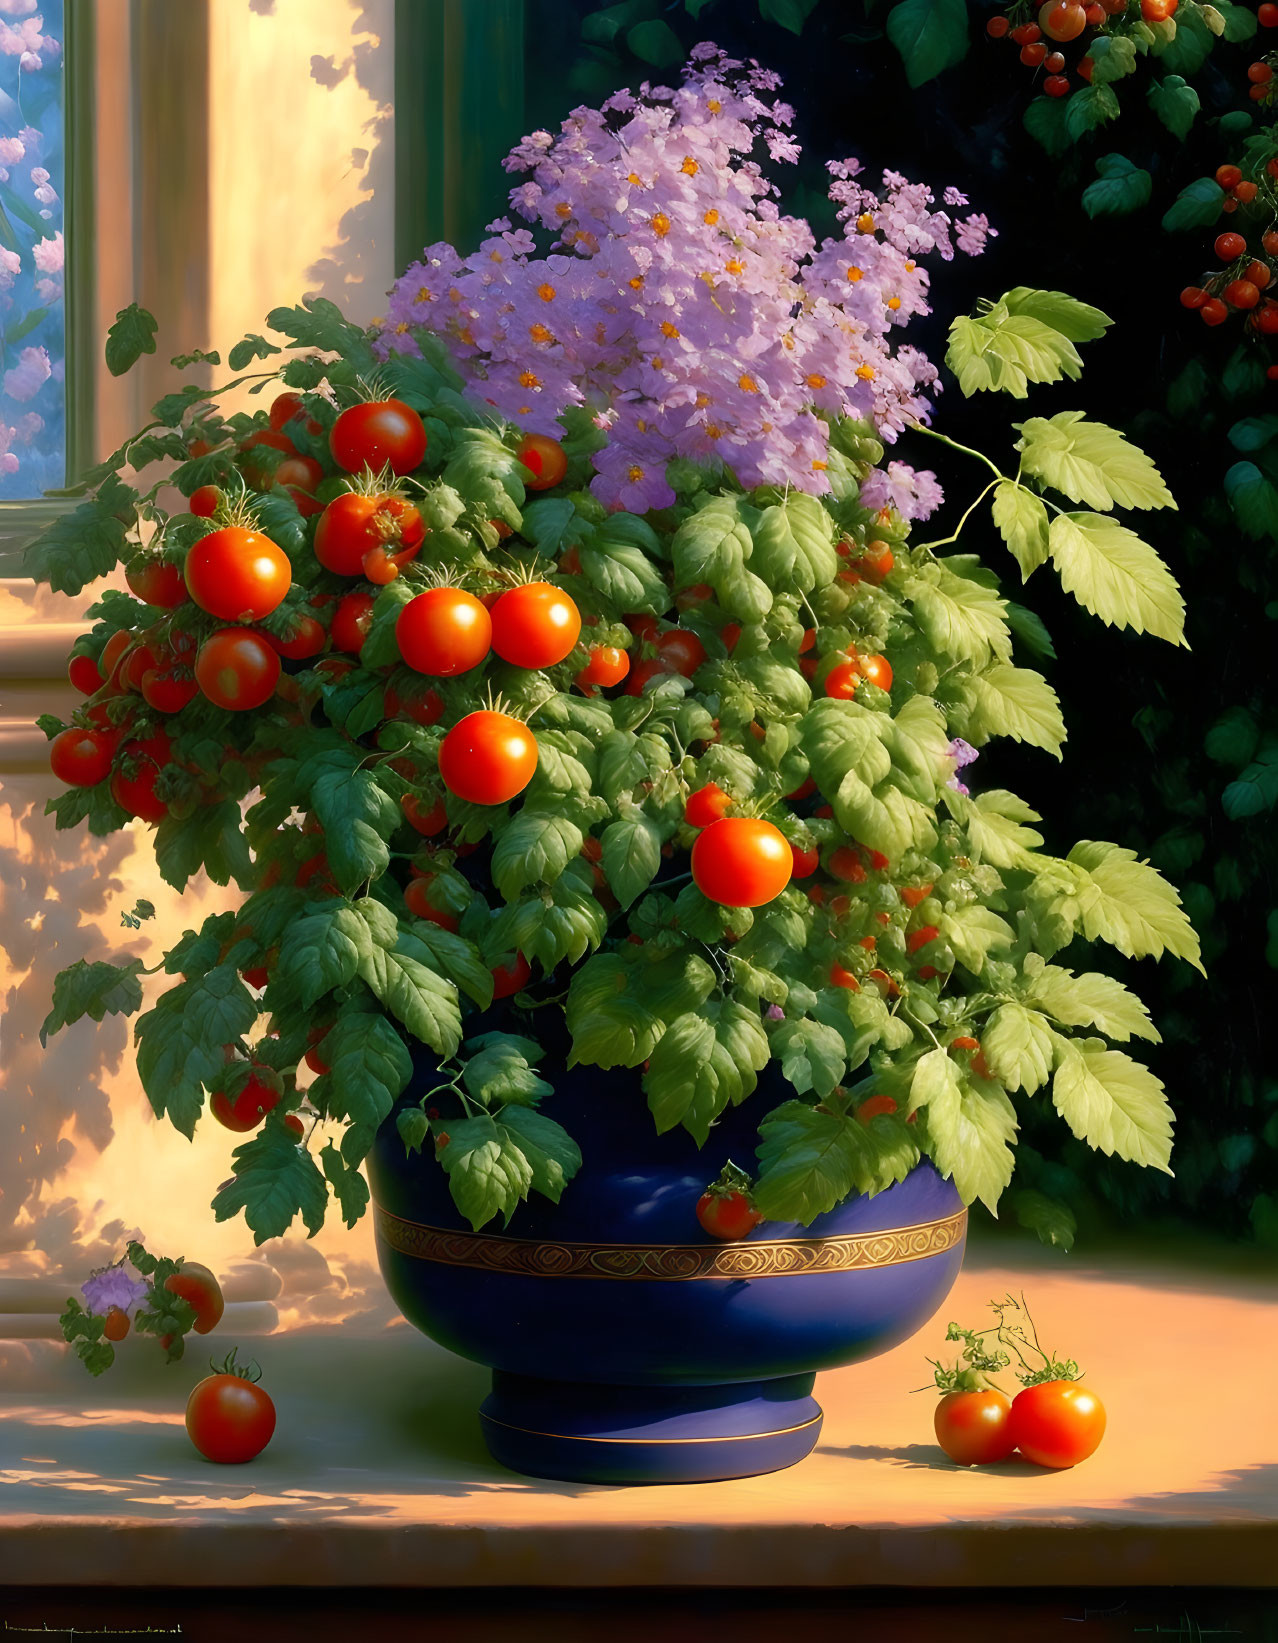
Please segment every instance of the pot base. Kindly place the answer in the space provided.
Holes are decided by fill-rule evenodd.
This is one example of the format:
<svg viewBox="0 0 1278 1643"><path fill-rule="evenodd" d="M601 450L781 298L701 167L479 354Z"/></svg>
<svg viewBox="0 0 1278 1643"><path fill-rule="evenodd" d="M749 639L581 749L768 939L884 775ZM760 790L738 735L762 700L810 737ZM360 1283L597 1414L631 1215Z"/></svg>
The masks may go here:
<svg viewBox="0 0 1278 1643"><path fill-rule="evenodd" d="M819 1436L824 1415L812 1395L814 1374L798 1374L774 1379L707 1386L637 1386L550 1381L494 1370L492 1391L479 1410L484 1437L493 1459L513 1470L533 1476L612 1485L661 1484L724 1480L788 1468L810 1454Z"/></svg>

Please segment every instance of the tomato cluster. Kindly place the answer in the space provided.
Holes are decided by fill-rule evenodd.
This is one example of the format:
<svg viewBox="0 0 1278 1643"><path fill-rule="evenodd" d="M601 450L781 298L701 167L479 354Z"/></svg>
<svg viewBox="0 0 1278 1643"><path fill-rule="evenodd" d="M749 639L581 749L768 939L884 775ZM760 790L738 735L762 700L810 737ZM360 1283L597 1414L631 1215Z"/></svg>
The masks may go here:
<svg viewBox="0 0 1278 1643"><path fill-rule="evenodd" d="M986 32L992 39L1006 39L1019 48L1019 59L1026 68L1045 71L1042 89L1047 96L1063 97L1071 91L1066 55L1059 47L1073 44L1089 33L1117 23L1128 14L1130 0L1048 0L1037 8L1037 21L1028 14L1034 9L1019 1L1009 12L996 14L987 21ZM1140 13L1145 21L1164 21L1176 11L1179 0L1140 0ZM1074 65L1074 72L1082 81L1091 82L1094 59L1084 50Z"/></svg>

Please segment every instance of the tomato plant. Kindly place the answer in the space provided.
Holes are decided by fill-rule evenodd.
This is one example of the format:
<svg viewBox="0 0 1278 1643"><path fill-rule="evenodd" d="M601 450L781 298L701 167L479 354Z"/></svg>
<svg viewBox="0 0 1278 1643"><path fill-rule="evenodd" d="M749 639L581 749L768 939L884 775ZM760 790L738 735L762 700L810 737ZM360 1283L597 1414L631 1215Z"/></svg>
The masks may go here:
<svg viewBox="0 0 1278 1643"><path fill-rule="evenodd" d="M710 1184L697 1201L696 1215L703 1231L713 1238L724 1241L736 1241L746 1237L752 1230L763 1222L764 1217L751 1201L749 1177L729 1160L716 1181Z"/></svg>
<svg viewBox="0 0 1278 1643"><path fill-rule="evenodd" d="M690 795L685 806L684 818L689 826L701 829L724 817L732 805L731 796L722 790L717 783L711 782L699 788Z"/></svg>
<svg viewBox="0 0 1278 1643"><path fill-rule="evenodd" d="M276 1411L272 1399L257 1382L256 1366L238 1367L234 1350L222 1363L213 1365L215 1373L196 1384L186 1405L185 1424L192 1443L204 1458L222 1464L241 1464L254 1458L267 1447L276 1427Z"/></svg>
<svg viewBox="0 0 1278 1643"><path fill-rule="evenodd" d="M380 584L393 580L403 566L414 561L426 536L419 509L396 493L375 488L370 492L350 490L332 499L324 506L314 533L314 555L325 568L345 576L363 576Z"/></svg>
<svg viewBox="0 0 1278 1643"><path fill-rule="evenodd" d="M588 663L576 676L576 683L588 694L592 694L595 685L606 688L618 684L626 677L630 667L630 659L627 651L615 646L591 646Z"/></svg>
<svg viewBox="0 0 1278 1643"><path fill-rule="evenodd" d="M559 484L565 476L567 469L567 457L561 444L556 440L542 434L528 434L521 445L518 454L520 462L529 470L533 477L527 481L528 488L535 491L550 489Z"/></svg>

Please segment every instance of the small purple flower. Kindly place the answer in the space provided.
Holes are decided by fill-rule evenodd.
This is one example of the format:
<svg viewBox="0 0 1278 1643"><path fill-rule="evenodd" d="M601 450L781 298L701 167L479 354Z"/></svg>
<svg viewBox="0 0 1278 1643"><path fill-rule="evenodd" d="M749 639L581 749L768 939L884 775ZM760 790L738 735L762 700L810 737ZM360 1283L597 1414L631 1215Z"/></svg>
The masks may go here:
<svg viewBox="0 0 1278 1643"><path fill-rule="evenodd" d="M947 756L955 760L956 772L945 785L964 796L970 796L970 789L959 779L957 772L974 762L979 756L978 751L961 738L954 738L947 748Z"/></svg>
<svg viewBox="0 0 1278 1643"><path fill-rule="evenodd" d="M771 1021L779 1021L785 1019L785 1012L783 1008L776 1004L770 1004L766 1012L766 1018Z"/></svg>
<svg viewBox="0 0 1278 1643"><path fill-rule="evenodd" d="M149 1286L143 1281L133 1278L125 1271L123 1260L113 1265L95 1270L81 1288L89 1311L103 1317L111 1307L118 1307L132 1317L139 1304L147 1296Z"/></svg>

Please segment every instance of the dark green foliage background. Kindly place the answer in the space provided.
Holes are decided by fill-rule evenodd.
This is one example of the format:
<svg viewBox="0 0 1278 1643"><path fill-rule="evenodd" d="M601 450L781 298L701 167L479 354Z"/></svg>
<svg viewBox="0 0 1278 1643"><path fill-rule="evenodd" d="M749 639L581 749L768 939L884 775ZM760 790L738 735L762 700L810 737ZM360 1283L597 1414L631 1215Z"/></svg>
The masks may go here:
<svg viewBox="0 0 1278 1643"><path fill-rule="evenodd" d="M1120 1223L1211 1231L1278 1249L1278 1082L1270 1058L1278 938L1273 810L1234 821L1221 799L1239 769L1208 754L1207 735L1229 709L1245 708L1263 729L1274 727L1278 512L1258 540L1242 534L1222 484L1238 455L1227 435L1238 419L1278 411L1278 385L1265 382L1272 344L1245 345L1239 317L1212 331L1178 305L1179 290L1212 270L1211 239L1239 217L1191 233L1167 234L1160 219L1183 186L1241 152L1238 110L1248 111L1246 65L1278 37L1218 46L1192 80L1203 106L1186 141L1178 142L1150 113L1143 94L1158 65L1148 58L1119 87L1122 117L1054 160L1026 133L1021 119L1040 79L1020 64L1014 46L984 38L989 6L970 5L971 48L961 65L914 90L881 27L889 5L863 7L858 0L708 0L695 20L682 2L602 7L589 0L528 0L525 128L555 127L571 107L648 78L669 82L688 47L705 38L781 72L805 157L781 176L790 209L805 213L819 232L832 228L823 161L857 154L873 184L885 165L935 188L956 184L1000 231L986 255L942 267L934 277L937 313L911 327L910 338L939 361L949 318L1017 283L1060 289L1106 310L1118 323L1094 349L1072 405L1123 429L1154 458L1178 497L1181 513L1157 515L1150 537L1182 584L1188 603L1190 652L1101 628L1054 587L1035 585L1035 606L1046 616L1060 659L1044 668L1061 698L1070 735L1063 763L1000 740L973 772L982 785L1013 787L1043 812L1047 849L1064 853L1077 838L1111 838L1147 856L1178 885L1203 942L1208 982L1179 960L1139 964L1090 955L1141 988L1166 1041L1149 1056L1178 1116L1173 1179L1092 1154L1044 1115L1042 1155L1032 1127L1018 1151L1018 1182L1067 1197L1080 1217L1080 1243ZM1090 219L1079 202L1100 156L1121 153L1153 175L1152 203L1129 217ZM998 396L964 402L954 387L941 399L938 425L966 443L1004 450L1009 406ZM951 529L976 471L906 445L896 454L937 470L952 501L941 517ZM997 536L984 524L972 546L1007 574ZM1278 445L1247 457L1278 479ZM496 176L488 218L504 210L505 178ZM1024 415L1041 410L1032 391Z"/></svg>

